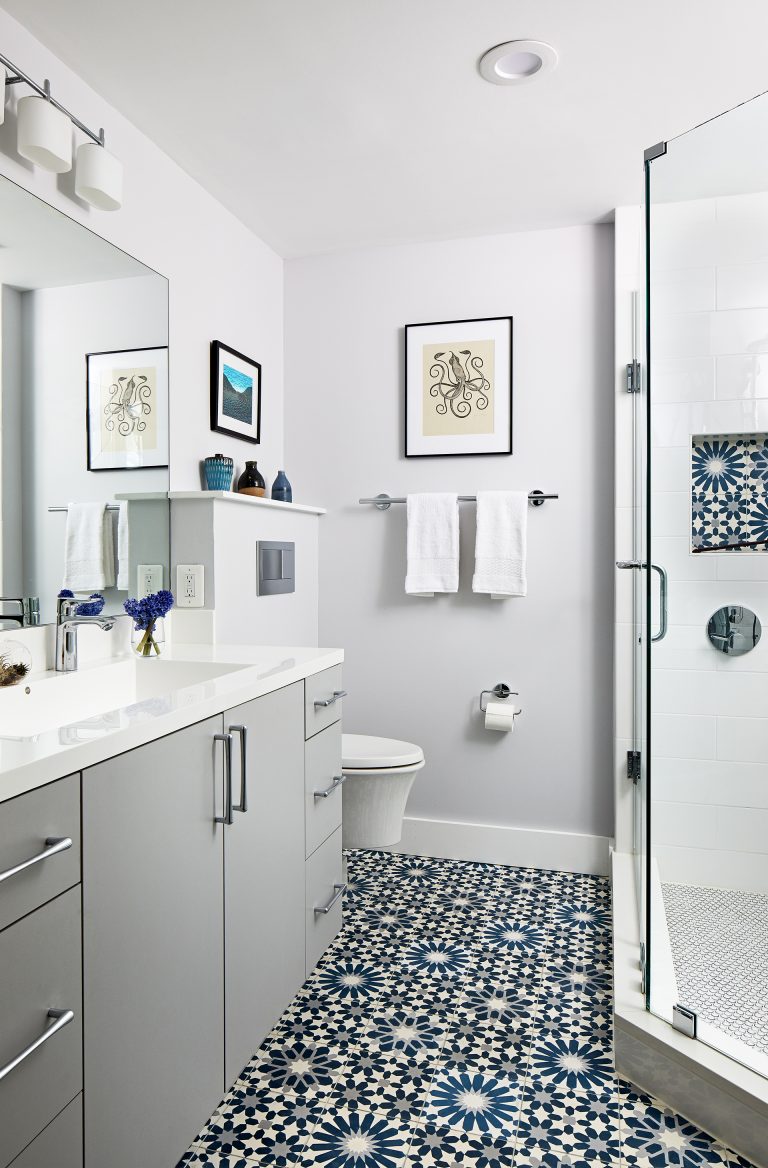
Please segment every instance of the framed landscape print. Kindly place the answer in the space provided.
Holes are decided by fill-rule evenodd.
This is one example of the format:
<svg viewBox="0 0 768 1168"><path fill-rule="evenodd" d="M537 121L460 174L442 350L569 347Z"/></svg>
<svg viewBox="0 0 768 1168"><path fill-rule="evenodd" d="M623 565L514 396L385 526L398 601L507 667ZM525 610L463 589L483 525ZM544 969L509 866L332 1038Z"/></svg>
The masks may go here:
<svg viewBox="0 0 768 1168"><path fill-rule="evenodd" d="M405 457L495 454L512 454L512 317L499 317L447 322L412 324L405 326Z"/></svg>
<svg viewBox="0 0 768 1168"><path fill-rule="evenodd" d="M217 341L212 341L211 346L211 391L210 405L212 430L255 443L260 442L261 385L261 364Z"/></svg>
<svg viewBox="0 0 768 1168"><path fill-rule="evenodd" d="M154 468L168 466L168 347L157 347L86 354L87 386L87 469L93 471Z"/></svg>

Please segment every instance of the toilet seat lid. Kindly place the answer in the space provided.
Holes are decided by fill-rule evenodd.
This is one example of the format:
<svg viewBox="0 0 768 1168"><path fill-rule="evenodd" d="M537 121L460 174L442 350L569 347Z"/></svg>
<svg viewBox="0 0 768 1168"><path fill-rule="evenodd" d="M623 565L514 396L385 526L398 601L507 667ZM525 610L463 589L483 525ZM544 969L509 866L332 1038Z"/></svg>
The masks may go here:
<svg viewBox="0 0 768 1168"><path fill-rule="evenodd" d="M410 742L366 735L352 734L342 734L342 768L369 770L411 766L424 763L424 753L420 747Z"/></svg>

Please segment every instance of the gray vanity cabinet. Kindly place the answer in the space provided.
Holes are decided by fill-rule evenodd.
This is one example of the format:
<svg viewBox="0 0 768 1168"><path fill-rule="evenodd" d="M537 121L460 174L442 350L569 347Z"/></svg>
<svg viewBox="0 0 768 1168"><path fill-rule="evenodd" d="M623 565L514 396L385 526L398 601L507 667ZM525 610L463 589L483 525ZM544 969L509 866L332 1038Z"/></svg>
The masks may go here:
<svg viewBox="0 0 768 1168"><path fill-rule="evenodd" d="M299 682L234 708L225 715L225 731L233 735L233 822L224 829L225 898L225 1052L226 1084L231 1086L304 980L305 959L304 908L304 684ZM241 753L243 736L247 744L244 759ZM245 811L243 805L243 780L245 784Z"/></svg>
<svg viewBox="0 0 768 1168"><path fill-rule="evenodd" d="M83 846L84 1104L85 1163L90 1168L170 1168L194 1138L202 1120L219 1103L224 1078L222 1032L224 1005L222 831L214 816L221 814L221 764L213 758L223 721L219 715L83 771L82 784Z"/></svg>

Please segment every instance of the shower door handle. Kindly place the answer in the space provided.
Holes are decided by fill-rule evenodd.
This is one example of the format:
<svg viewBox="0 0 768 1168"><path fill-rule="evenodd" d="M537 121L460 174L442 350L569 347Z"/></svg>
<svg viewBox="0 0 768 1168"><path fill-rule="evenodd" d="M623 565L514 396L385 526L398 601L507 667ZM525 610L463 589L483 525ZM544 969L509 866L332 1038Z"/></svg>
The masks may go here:
<svg viewBox="0 0 768 1168"><path fill-rule="evenodd" d="M666 636L668 623L667 610L668 588L668 579L666 570L657 564L651 563L650 568L658 574L660 587L659 598L659 604L660 620L658 632L650 638L652 642L657 642L661 640Z"/></svg>
<svg viewBox="0 0 768 1168"><path fill-rule="evenodd" d="M666 570L657 564L651 563L650 568L658 574L660 586L660 620L658 632L651 637L652 642L658 642L666 636L668 625L667 603L668 599L668 578ZM620 569L636 569L647 568L648 565L638 560L616 561L616 567Z"/></svg>

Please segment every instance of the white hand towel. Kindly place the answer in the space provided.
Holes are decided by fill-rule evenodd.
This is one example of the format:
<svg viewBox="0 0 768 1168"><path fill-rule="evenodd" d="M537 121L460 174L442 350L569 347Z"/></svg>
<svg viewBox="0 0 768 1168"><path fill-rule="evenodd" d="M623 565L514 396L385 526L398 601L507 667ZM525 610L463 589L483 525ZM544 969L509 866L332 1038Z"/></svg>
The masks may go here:
<svg viewBox="0 0 768 1168"><path fill-rule="evenodd" d="M68 508L65 537L65 561L63 586L75 592L100 590L115 586L115 562L112 518L104 503L69 503Z"/></svg>
<svg viewBox="0 0 768 1168"><path fill-rule="evenodd" d="M128 502L124 499L119 505L118 528L118 536L117 540L118 546L117 558L118 562L117 581L117 589L125 591L130 591L129 527L128 522Z"/></svg>
<svg viewBox="0 0 768 1168"><path fill-rule="evenodd" d="M458 496L449 492L407 495L407 570L405 589L407 594L429 596L437 592L458 592L459 541Z"/></svg>
<svg viewBox="0 0 768 1168"><path fill-rule="evenodd" d="M527 592L526 567L526 551L528 504L527 492L488 491L477 494L477 525L473 592L490 593L495 600L511 596L525 596Z"/></svg>

